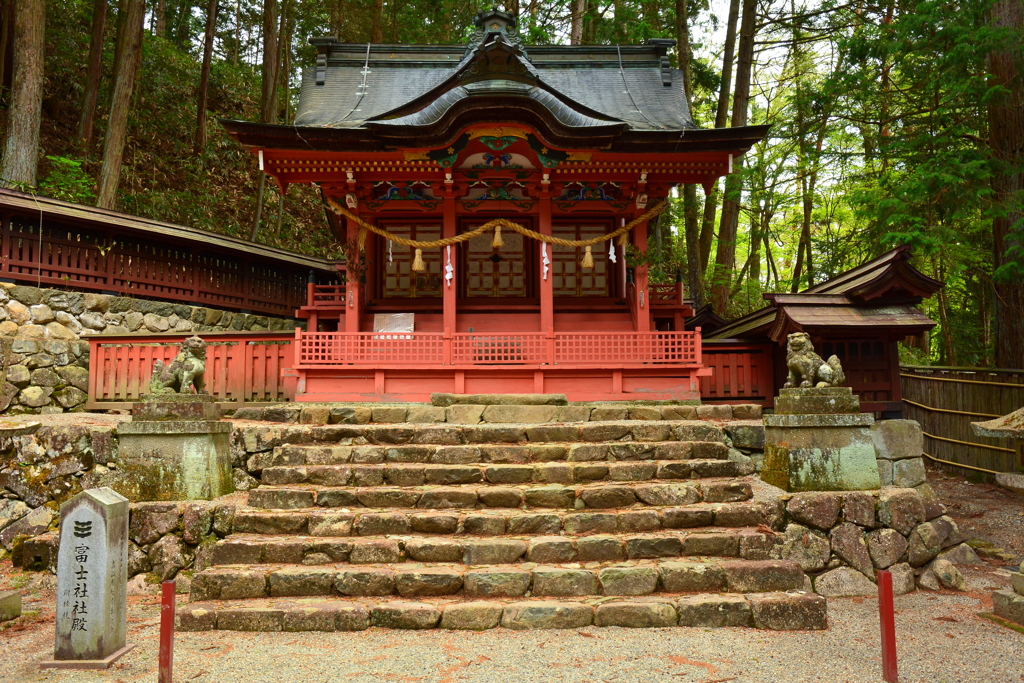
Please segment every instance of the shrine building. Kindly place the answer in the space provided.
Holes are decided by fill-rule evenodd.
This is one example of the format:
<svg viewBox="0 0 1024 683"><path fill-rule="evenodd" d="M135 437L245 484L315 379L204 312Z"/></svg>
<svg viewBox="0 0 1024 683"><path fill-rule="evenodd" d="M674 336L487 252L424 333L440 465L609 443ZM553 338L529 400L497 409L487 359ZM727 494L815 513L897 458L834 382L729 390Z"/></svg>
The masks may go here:
<svg viewBox="0 0 1024 683"><path fill-rule="evenodd" d="M230 134L258 158L261 170L274 178L283 192L298 182L319 186L331 229L347 250L341 285L309 284L308 302L297 313L308 321L308 331L297 332L294 367L301 401L424 401L433 393L564 393L572 401L700 399L699 378L712 372L702 365L701 329L686 330L685 322L693 313L679 284L650 285L644 261L649 230L673 187L686 183L711 184L731 171L733 162L766 134L768 126L715 129L696 128L687 106L681 73L668 64L673 40L653 39L643 46L524 46L512 16L493 9L479 14L467 46L342 44L330 38L316 39L317 64L306 71L293 125L223 121Z"/></svg>

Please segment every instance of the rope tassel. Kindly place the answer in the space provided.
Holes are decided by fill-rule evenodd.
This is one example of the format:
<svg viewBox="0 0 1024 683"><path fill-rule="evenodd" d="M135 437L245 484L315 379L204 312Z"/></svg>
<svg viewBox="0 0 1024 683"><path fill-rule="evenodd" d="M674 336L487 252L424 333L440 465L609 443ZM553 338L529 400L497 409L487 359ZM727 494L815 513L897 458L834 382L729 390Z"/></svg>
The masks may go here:
<svg viewBox="0 0 1024 683"><path fill-rule="evenodd" d="M412 271L418 272L422 272L426 270L424 262L422 258L422 249L416 248L414 259L411 267Z"/></svg>
<svg viewBox="0 0 1024 683"><path fill-rule="evenodd" d="M491 245L492 249L499 249L503 247L504 243L501 234L501 228L500 224L494 226L494 234Z"/></svg>
<svg viewBox="0 0 1024 683"><path fill-rule="evenodd" d="M583 269L594 269L594 262L592 254L592 246L585 246L585 253L581 265Z"/></svg>

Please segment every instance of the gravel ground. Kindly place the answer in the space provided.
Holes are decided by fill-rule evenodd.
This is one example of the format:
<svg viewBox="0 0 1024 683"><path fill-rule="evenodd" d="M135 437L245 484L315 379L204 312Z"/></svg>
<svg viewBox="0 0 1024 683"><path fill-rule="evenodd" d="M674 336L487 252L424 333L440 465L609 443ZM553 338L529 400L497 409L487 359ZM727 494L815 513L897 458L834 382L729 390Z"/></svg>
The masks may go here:
<svg viewBox="0 0 1024 683"><path fill-rule="evenodd" d="M1024 557L1024 496L984 482L973 483L963 476L938 469L928 469L927 478L940 499L947 507L948 513L957 523L962 533L969 539L979 539L1005 551L1008 556L1014 556L1003 561L1009 564L1019 564Z"/></svg>
<svg viewBox="0 0 1024 683"><path fill-rule="evenodd" d="M733 628L721 629L680 628L648 630L592 627L578 631L517 632L500 629L479 633L438 631L415 632L375 629L354 633L179 633L175 645L175 681L183 682L278 683L282 681L368 683L399 681L434 683L541 683L655 683L687 681L710 683L880 682L877 603L873 598L829 599L829 630L821 632L772 632ZM921 592L896 598L898 647L902 683L1024 682L1024 635L977 616L992 607L987 591L1008 584L1006 571L988 567L966 571L973 591L967 594ZM0 632L0 682L127 683L156 681L160 607L155 596L130 597L129 640L138 646L107 672L40 671L36 663L53 655L53 578L23 575L0 563L0 585L23 584L27 610L41 610L36 617L25 617Z"/></svg>

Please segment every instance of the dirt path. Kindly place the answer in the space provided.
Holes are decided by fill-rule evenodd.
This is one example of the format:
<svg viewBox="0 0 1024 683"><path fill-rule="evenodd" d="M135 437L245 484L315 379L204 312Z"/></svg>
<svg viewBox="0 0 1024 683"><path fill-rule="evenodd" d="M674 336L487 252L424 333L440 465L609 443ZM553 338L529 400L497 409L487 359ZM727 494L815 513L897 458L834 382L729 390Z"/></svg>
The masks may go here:
<svg viewBox="0 0 1024 683"><path fill-rule="evenodd" d="M976 539L991 545L976 544L977 549L999 563L1006 564L1019 564L1024 558L1024 497L991 484L970 482L963 476L936 469L929 469L927 474L929 482L942 502L947 506L947 512L957 523L962 533L969 539Z"/></svg>

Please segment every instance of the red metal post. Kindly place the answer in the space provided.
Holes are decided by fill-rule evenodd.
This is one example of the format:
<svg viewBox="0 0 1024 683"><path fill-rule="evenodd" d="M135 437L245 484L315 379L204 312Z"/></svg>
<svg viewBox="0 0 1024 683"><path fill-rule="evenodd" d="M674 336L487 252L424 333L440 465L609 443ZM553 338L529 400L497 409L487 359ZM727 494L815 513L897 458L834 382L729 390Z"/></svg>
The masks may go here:
<svg viewBox="0 0 1024 683"><path fill-rule="evenodd" d="M162 582L162 601L160 633L158 683L173 683L173 648L176 594L176 582L172 580Z"/></svg>
<svg viewBox="0 0 1024 683"><path fill-rule="evenodd" d="M881 636L883 679L888 683L898 683L898 677L893 596L891 572L883 570L878 570L877 575Z"/></svg>

